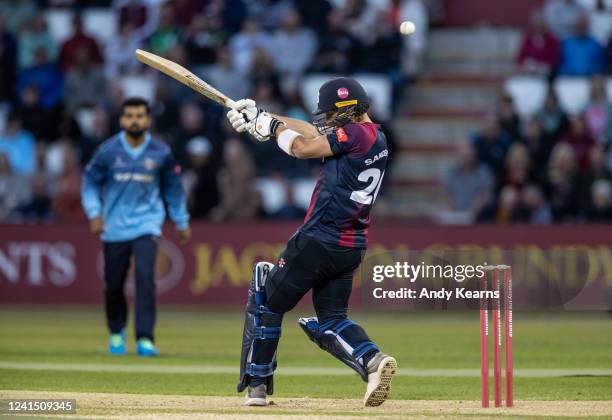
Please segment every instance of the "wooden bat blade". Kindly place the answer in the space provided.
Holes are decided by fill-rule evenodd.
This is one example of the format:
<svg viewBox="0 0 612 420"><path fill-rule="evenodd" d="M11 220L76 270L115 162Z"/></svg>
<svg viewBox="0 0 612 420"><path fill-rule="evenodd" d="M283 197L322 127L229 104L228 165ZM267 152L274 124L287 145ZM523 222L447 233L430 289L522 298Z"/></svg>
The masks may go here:
<svg viewBox="0 0 612 420"><path fill-rule="evenodd" d="M141 62L160 71L170 77L182 83L195 91L224 106L230 108L234 107L234 101L207 83L202 80L190 71L178 64L174 62L143 50L137 49L135 53L136 58Z"/></svg>

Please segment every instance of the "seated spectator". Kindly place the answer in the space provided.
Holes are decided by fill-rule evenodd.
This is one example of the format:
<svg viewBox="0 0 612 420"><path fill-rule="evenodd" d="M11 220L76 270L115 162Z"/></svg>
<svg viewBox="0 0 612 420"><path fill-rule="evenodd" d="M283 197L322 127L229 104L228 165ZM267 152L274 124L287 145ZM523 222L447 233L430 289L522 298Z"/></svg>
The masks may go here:
<svg viewBox="0 0 612 420"><path fill-rule="evenodd" d="M73 66L77 65L77 59L79 52L85 50L91 59L96 64L101 64L103 60L102 54L100 48L96 39L88 35L84 31L84 29L81 15L77 13L73 19L74 34L62 44L59 57L59 63L63 71L67 71L71 70Z"/></svg>
<svg viewBox="0 0 612 420"><path fill-rule="evenodd" d="M490 115L485 121L481 132L473 136L472 141L477 154L478 161L486 164L493 173L499 174L503 169L503 164L506 154L512 143L512 138L502 130L496 117Z"/></svg>
<svg viewBox="0 0 612 420"><path fill-rule="evenodd" d="M181 105L179 111L179 120L174 131L170 142L175 158L182 164L187 163L186 148L187 143L191 139L197 137L205 136L206 132L205 125L206 116L201 106L195 102L186 102Z"/></svg>
<svg viewBox="0 0 612 420"><path fill-rule="evenodd" d="M377 13L377 24L373 33L374 41L363 52L363 58L357 71L385 73L392 81L395 87L394 92L400 92L402 85L402 80L400 69L400 60L403 50L402 37L399 33L396 27L392 27L387 14L380 9Z"/></svg>
<svg viewBox="0 0 612 420"><path fill-rule="evenodd" d="M18 64L21 69L29 68L36 65L41 50L43 50L48 60L54 62L57 58L57 46L55 41L52 37L48 30L44 15L38 14L29 24L28 29L24 34L19 37L18 52Z"/></svg>
<svg viewBox="0 0 612 420"><path fill-rule="evenodd" d="M512 144L505 158L505 170L503 178L501 181L503 185L507 185L515 187L520 192L530 180L530 158L528 148L524 144L516 142Z"/></svg>
<svg viewBox="0 0 612 420"><path fill-rule="evenodd" d="M480 213L484 207L490 204L493 198L494 186L494 178L490 169L484 164L477 161L476 156L476 152L472 144L468 142L463 144L458 148L457 155L457 163L445 178L444 187L450 206L453 211L464 212L468 212L474 217Z"/></svg>
<svg viewBox="0 0 612 420"><path fill-rule="evenodd" d="M304 25L308 27L317 33L323 33L327 30L328 16L333 10L329 0L310 0L306 1L294 1L294 6L298 12Z"/></svg>
<svg viewBox="0 0 612 420"><path fill-rule="evenodd" d="M427 8L422 0L410 0L406 1L400 0L392 0L391 14L395 7L396 13L391 19L392 28L398 28L402 21L410 20L414 23L417 30L409 36L402 37L403 47L402 60L403 58L402 67L405 75L409 77L413 77L419 74L423 66L426 52L429 21L429 17Z"/></svg>
<svg viewBox="0 0 612 420"><path fill-rule="evenodd" d="M187 57L189 62L197 72L197 67L214 64L216 58L217 50L225 44L227 35L223 28L223 23L220 17L212 15L197 14L193 19L186 32L184 44Z"/></svg>
<svg viewBox="0 0 612 420"><path fill-rule="evenodd" d="M375 33L377 22L377 13L379 10L379 6L366 0L346 0L341 10L344 16L346 23L347 30L363 44L369 47L375 40Z"/></svg>
<svg viewBox="0 0 612 420"><path fill-rule="evenodd" d="M31 192L30 199L16 209L16 213L21 221L30 222L49 222L52 218L52 207L51 190L46 176L37 172L32 177L30 181L30 186Z"/></svg>
<svg viewBox="0 0 612 420"><path fill-rule="evenodd" d="M33 19L36 13L36 8L35 1L31 0L4 0L0 2L0 15L4 16L6 20L7 31L17 36L22 33L28 25Z"/></svg>
<svg viewBox="0 0 612 420"><path fill-rule="evenodd" d="M553 215L549 204L546 200L541 189L535 185L528 185L523 191L521 198L521 207L520 212L524 213L519 217L523 220L533 225L550 225L553 221Z"/></svg>
<svg viewBox="0 0 612 420"><path fill-rule="evenodd" d="M595 9L589 13L590 32L591 36L598 41L601 46L606 46L612 34L612 11L608 6L607 0L596 0Z"/></svg>
<svg viewBox="0 0 612 420"><path fill-rule="evenodd" d="M360 41L349 33L346 27L347 22L345 21L342 13L338 10L333 10L328 14L327 25L327 31L321 36L312 69L317 72L341 74L346 74L350 73L352 69L358 68L360 64L362 47Z"/></svg>
<svg viewBox="0 0 612 420"><path fill-rule="evenodd" d="M133 72L141 66L137 60L134 60L134 51L141 47L141 40L136 34L133 26L126 24L120 29L118 34L106 46L104 51L105 73L107 79L111 80L116 78L120 75Z"/></svg>
<svg viewBox="0 0 612 420"><path fill-rule="evenodd" d="M543 19L541 11L537 11L532 14L530 28L523 38L517 59L520 70L524 72L540 74L550 76L555 72L559 64L561 55L560 43L556 38L549 33Z"/></svg>
<svg viewBox="0 0 612 420"><path fill-rule="evenodd" d="M569 122L566 114L560 106L558 99L553 89L550 89L543 108L538 112L538 119L541 121L544 135L549 141L554 143L567 129Z"/></svg>
<svg viewBox="0 0 612 420"><path fill-rule="evenodd" d="M82 209L80 193L81 177L81 170L76 149L68 143L62 144L63 149L61 168L57 175L54 195L52 201L52 206L53 212L58 221L74 223L85 220L85 216Z"/></svg>
<svg viewBox="0 0 612 420"><path fill-rule="evenodd" d="M612 184L610 181L601 179L593 183L591 189L591 203L586 213L586 217L588 221L599 222L608 222L612 221Z"/></svg>
<svg viewBox="0 0 612 420"><path fill-rule="evenodd" d="M13 110L8 115L4 131L0 135L0 152L8 157L13 172L19 175L29 175L34 171L36 157L35 142L31 133L22 128L22 122L17 112Z"/></svg>
<svg viewBox="0 0 612 420"><path fill-rule="evenodd" d="M162 5L160 9L160 16L159 23L156 30L153 32L148 41L150 51L155 54L163 56L167 54L167 52L179 44L180 35L181 35L179 26L176 23L174 8L172 2L167 2Z"/></svg>
<svg viewBox="0 0 612 420"><path fill-rule="evenodd" d="M579 213L581 207L580 196L580 188L581 182L574 150L569 144L562 142L556 145L552 152L550 162L548 168L548 173L545 185L545 193L550 203L554 218L557 222L575 218Z"/></svg>
<svg viewBox="0 0 612 420"><path fill-rule="evenodd" d="M601 179L612 181L612 171L608 168L606 160L605 149L600 145L596 145L590 149L589 156L589 169L582 178L581 192L582 194L581 201L584 209L588 208L590 202L591 186L597 181Z"/></svg>
<svg viewBox="0 0 612 420"><path fill-rule="evenodd" d="M17 208L29 199L29 186L27 182L27 178L20 174L15 173L12 168L8 156L0 151L0 222L4 222L9 220Z"/></svg>
<svg viewBox="0 0 612 420"><path fill-rule="evenodd" d="M520 221L521 217L520 199L520 195L518 190L512 186L506 186L501 189L498 200L497 202L485 207L478 217L478 221L489 222L494 222L500 224L508 224Z"/></svg>
<svg viewBox="0 0 612 420"><path fill-rule="evenodd" d="M314 56L317 41L313 32L302 25L299 14L293 10L289 10L283 17L280 28L271 35L269 41L266 45L269 56L275 68L280 74L283 80L282 86L284 92L293 90L297 85L298 79L310 65Z"/></svg>
<svg viewBox="0 0 612 420"><path fill-rule="evenodd" d="M578 167L581 172L584 173L589 169L589 156L591 148L597 144L586 128L584 119L580 116L572 116L570 119L570 126L568 131L561 137L560 141L569 145L573 148Z"/></svg>
<svg viewBox="0 0 612 420"><path fill-rule="evenodd" d="M123 28L128 25L135 30L146 32L148 27L154 26L156 24L157 16L153 16L151 12L156 9L147 7L147 0L114 0L113 5L118 13L118 27Z"/></svg>
<svg viewBox="0 0 612 420"><path fill-rule="evenodd" d="M231 37L229 45L234 62L235 68L244 74L248 73L252 66L255 51L258 47L265 50L268 36L261 30L259 22L256 19L250 18L244 21L241 31Z"/></svg>
<svg viewBox="0 0 612 420"><path fill-rule="evenodd" d="M17 89L19 96L22 96L24 90L30 86L35 85L39 92L41 106L45 109L49 109L60 105L63 97L64 78L58 67L54 63L49 61L46 50L41 48L36 51L35 62L32 66L21 71L18 77Z"/></svg>
<svg viewBox="0 0 612 420"><path fill-rule="evenodd" d="M220 204L211 211L211 219L216 222L225 221L251 221L261 217L261 198L255 186L255 167L253 159L247 152L239 139L229 138L224 142L223 166L219 174L220 198Z"/></svg>
<svg viewBox="0 0 612 420"><path fill-rule="evenodd" d="M261 25L264 31L271 32L277 29L280 25L283 17L287 11L291 10L294 6L292 0L256 0L249 3L249 14L250 18L256 19Z"/></svg>
<svg viewBox="0 0 612 420"><path fill-rule="evenodd" d="M53 141L57 138L58 132L58 122L60 118L60 114L61 110L55 108L47 109L41 106L39 89L35 84L31 84L21 91L19 107L17 109L22 121L23 128L33 134L36 140L48 142Z"/></svg>
<svg viewBox="0 0 612 420"><path fill-rule="evenodd" d="M231 98L246 98L250 90L249 79L243 76L234 66L231 54L228 47L220 47L217 51L217 59L215 63L208 67L204 74L204 78L210 82L216 88Z"/></svg>
<svg viewBox="0 0 612 420"><path fill-rule="evenodd" d="M193 18L204 11L205 5L208 1L206 0L173 0L173 6L175 18L178 25L183 27L187 27L192 23Z"/></svg>
<svg viewBox="0 0 612 420"><path fill-rule="evenodd" d="M589 133L599 144L606 145L609 139L609 130L612 123L612 104L609 102L606 89L606 79L602 76L596 76L592 79L591 86L591 94L590 101L585 111L585 122Z"/></svg>
<svg viewBox="0 0 612 420"><path fill-rule="evenodd" d="M75 51L75 64L68 72L66 78L66 90L65 94L66 100L66 105L69 112L73 112L82 107L92 107L102 102L104 98L100 95L106 90L106 81L103 72L102 67L96 62L89 49L84 48Z"/></svg>
<svg viewBox="0 0 612 420"><path fill-rule="evenodd" d="M6 29L6 18L0 13L0 102L14 100L15 96L15 89L17 70L17 42L13 35Z"/></svg>
<svg viewBox="0 0 612 420"><path fill-rule="evenodd" d="M499 102L497 112L500 126L502 130L511 136L514 141L520 138L520 119L515 109L513 98L510 94L503 94Z"/></svg>
<svg viewBox="0 0 612 420"><path fill-rule="evenodd" d="M92 116L91 125L88 127L80 127L84 138L81 144L81 158L80 160L83 167L89 161L100 144L111 136L110 122L108 112L103 106L97 106L92 111Z"/></svg>
<svg viewBox="0 0 612 420"><path fill-rule="evenodd" d="M592 76L604 72L604 49L595 39L588 34L588 21L585 19L581 19L577 27L576 35L568 37L562 41L562 49L561 62L559 70L559 74L565 76Z"/></svg>
<svg viewBox="0 0 612 420"><path fill-rule="evenodd" d="M288 180L284 178L281 178L280 181L283 191L285 197L283 201L283 205L273 214L269 215L275 219L288 220L304 219L306 214L306 210L297 206L293 199L294 193L294 187L292 183Z"/></svg>
<svg viewBox="0 0 612 420"><path fill-rule="evenodd" d="M579 22L587 17L587 11L579 4L574 0L548 0L544 6L543 13L545 22L552 34L561 40L576 35Z"/></svg>
<svg viewBox="0 0 612 420"><path fill-rule="evenodd" d="M212 154L213 148L211 142L205 137L195 137L186 144L186 150L188 159L187 168L184 173L183 178L183 183L188 199L188 207L190 215L195 219L207 219L212 209L216 207L219 203L219 195L217 175L218 169L218 165L214 164Z"/></svg>
<svg viewBox="0 0 612 420"><path fill-rule="evenodd" d="M523 124L522 136L521 139L528 149L533 162L533 166L532 169L534 178L537 182L543 180L545 176L545 172L550 156L550 154L557 140L557 138L545 136L543 131L543 127L538 118L531 118Z"/></svg>

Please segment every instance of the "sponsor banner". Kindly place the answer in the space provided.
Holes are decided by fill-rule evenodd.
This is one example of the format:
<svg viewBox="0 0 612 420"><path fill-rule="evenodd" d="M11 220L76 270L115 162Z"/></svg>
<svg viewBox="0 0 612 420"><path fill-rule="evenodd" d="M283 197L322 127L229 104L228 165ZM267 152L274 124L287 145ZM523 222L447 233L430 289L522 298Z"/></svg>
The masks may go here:
<svg viewBox="0 0 612 420"><path fill-rule="evenodd" d="M532 279L563 265L562 277L598 284L599 289L595 292L603 303L602 288L612 283L612 229L608 226L512 227L479 226L473 227L419 227L379 225L371 229L369 249L364 267L396 263L390 256L403 255L412 250L429 253L443 249L447 252L457 251L461 261L499 263L498 255L513 254L515 290L520 282L537 281ZM254 262L263 260L276 263L276 258L297 227L295 223L225 224L195 223L193 227L193 238L187 246L177 244L172 227L168 226L160 240L156 268L156 282L159 302L168 304L243 305ZM101 303L103 298L103 261L100 241L90 234L86 226L18 226L0 225L0 302L23 303ZM352 304L369 303L361 291L361 280L372 282L372 272L362 269L357 272ZM125 292L134 295L133 274L130 270ZM589 306L591 302L587 299L578 303ZM528 261L533 270L526 268L524 261Z"/></svg>

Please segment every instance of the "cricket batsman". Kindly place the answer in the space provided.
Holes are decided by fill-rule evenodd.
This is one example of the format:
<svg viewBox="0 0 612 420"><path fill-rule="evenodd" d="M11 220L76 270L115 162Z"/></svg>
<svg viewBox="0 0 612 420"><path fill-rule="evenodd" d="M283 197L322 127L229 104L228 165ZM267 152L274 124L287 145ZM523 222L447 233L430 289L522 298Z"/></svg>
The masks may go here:
<svg viewBox="0 0 612 420"><path fill-rule="evenodd" d="M189 216L186 209L186 201L181 182L181 169L167 145L151 136L149 132L151 121L149 105L144 99L131 98L122 103L120 120L121 132L107 140L100 146L86 167L81 188L82 204L90 223L91 232L102 235L104 258L105 298L106 319L110 334L108 350L111 355L126 355L125 330L128 310L124 291L126 276L133 256L135 275L135 337L137 341L136 352L141 357L158 356L159 352L154 344L154 327L156 319L156 300L154 272L157 246L167 209L171 220L175 223L179 239L183 244L190 239Z"/></svg>
<svg viewBox="0 0 612 420"><path fill-rule="evenodd" d="M380 351L362 327L347 317L348 303L352 287L353 274L360 264L366 251L370 213L380 188L389 155L385 136L367 114L370 101L363 87L352 78L337 78L323 84L320 89L314 125L298 120L270 114L261 110L252 99L239 100L227 116L236 131L249 133L260 141L274 140L285 153L299 159L323 158L323 165L304 223L290 239L275 264L260 262L255 265L246 308L239 382L237 388L240 393L248 386L246 406L267 406L266 396L273 394L273 375L277 365L276 354L284 314L292 309L311 288L316 317L300 318L298 322L308 337L320 347L356 371L367 384L364 406L378 406L388 398L391 380L397 369L396 360Z"/></svg>

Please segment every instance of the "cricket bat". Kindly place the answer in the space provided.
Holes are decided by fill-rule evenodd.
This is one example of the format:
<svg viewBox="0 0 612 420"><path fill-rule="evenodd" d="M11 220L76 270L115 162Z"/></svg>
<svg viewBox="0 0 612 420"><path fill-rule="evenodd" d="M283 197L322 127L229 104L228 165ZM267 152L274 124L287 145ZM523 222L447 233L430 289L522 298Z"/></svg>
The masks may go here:
<svg viewBox="0 0 612 420"><path fill-rule="evenodd" d="M206 97L228 108L234 108L235 104L234 101L207 83L185 68L174 62L138 48L135 52L136 58L141 62L160 71Z"/></svg>

